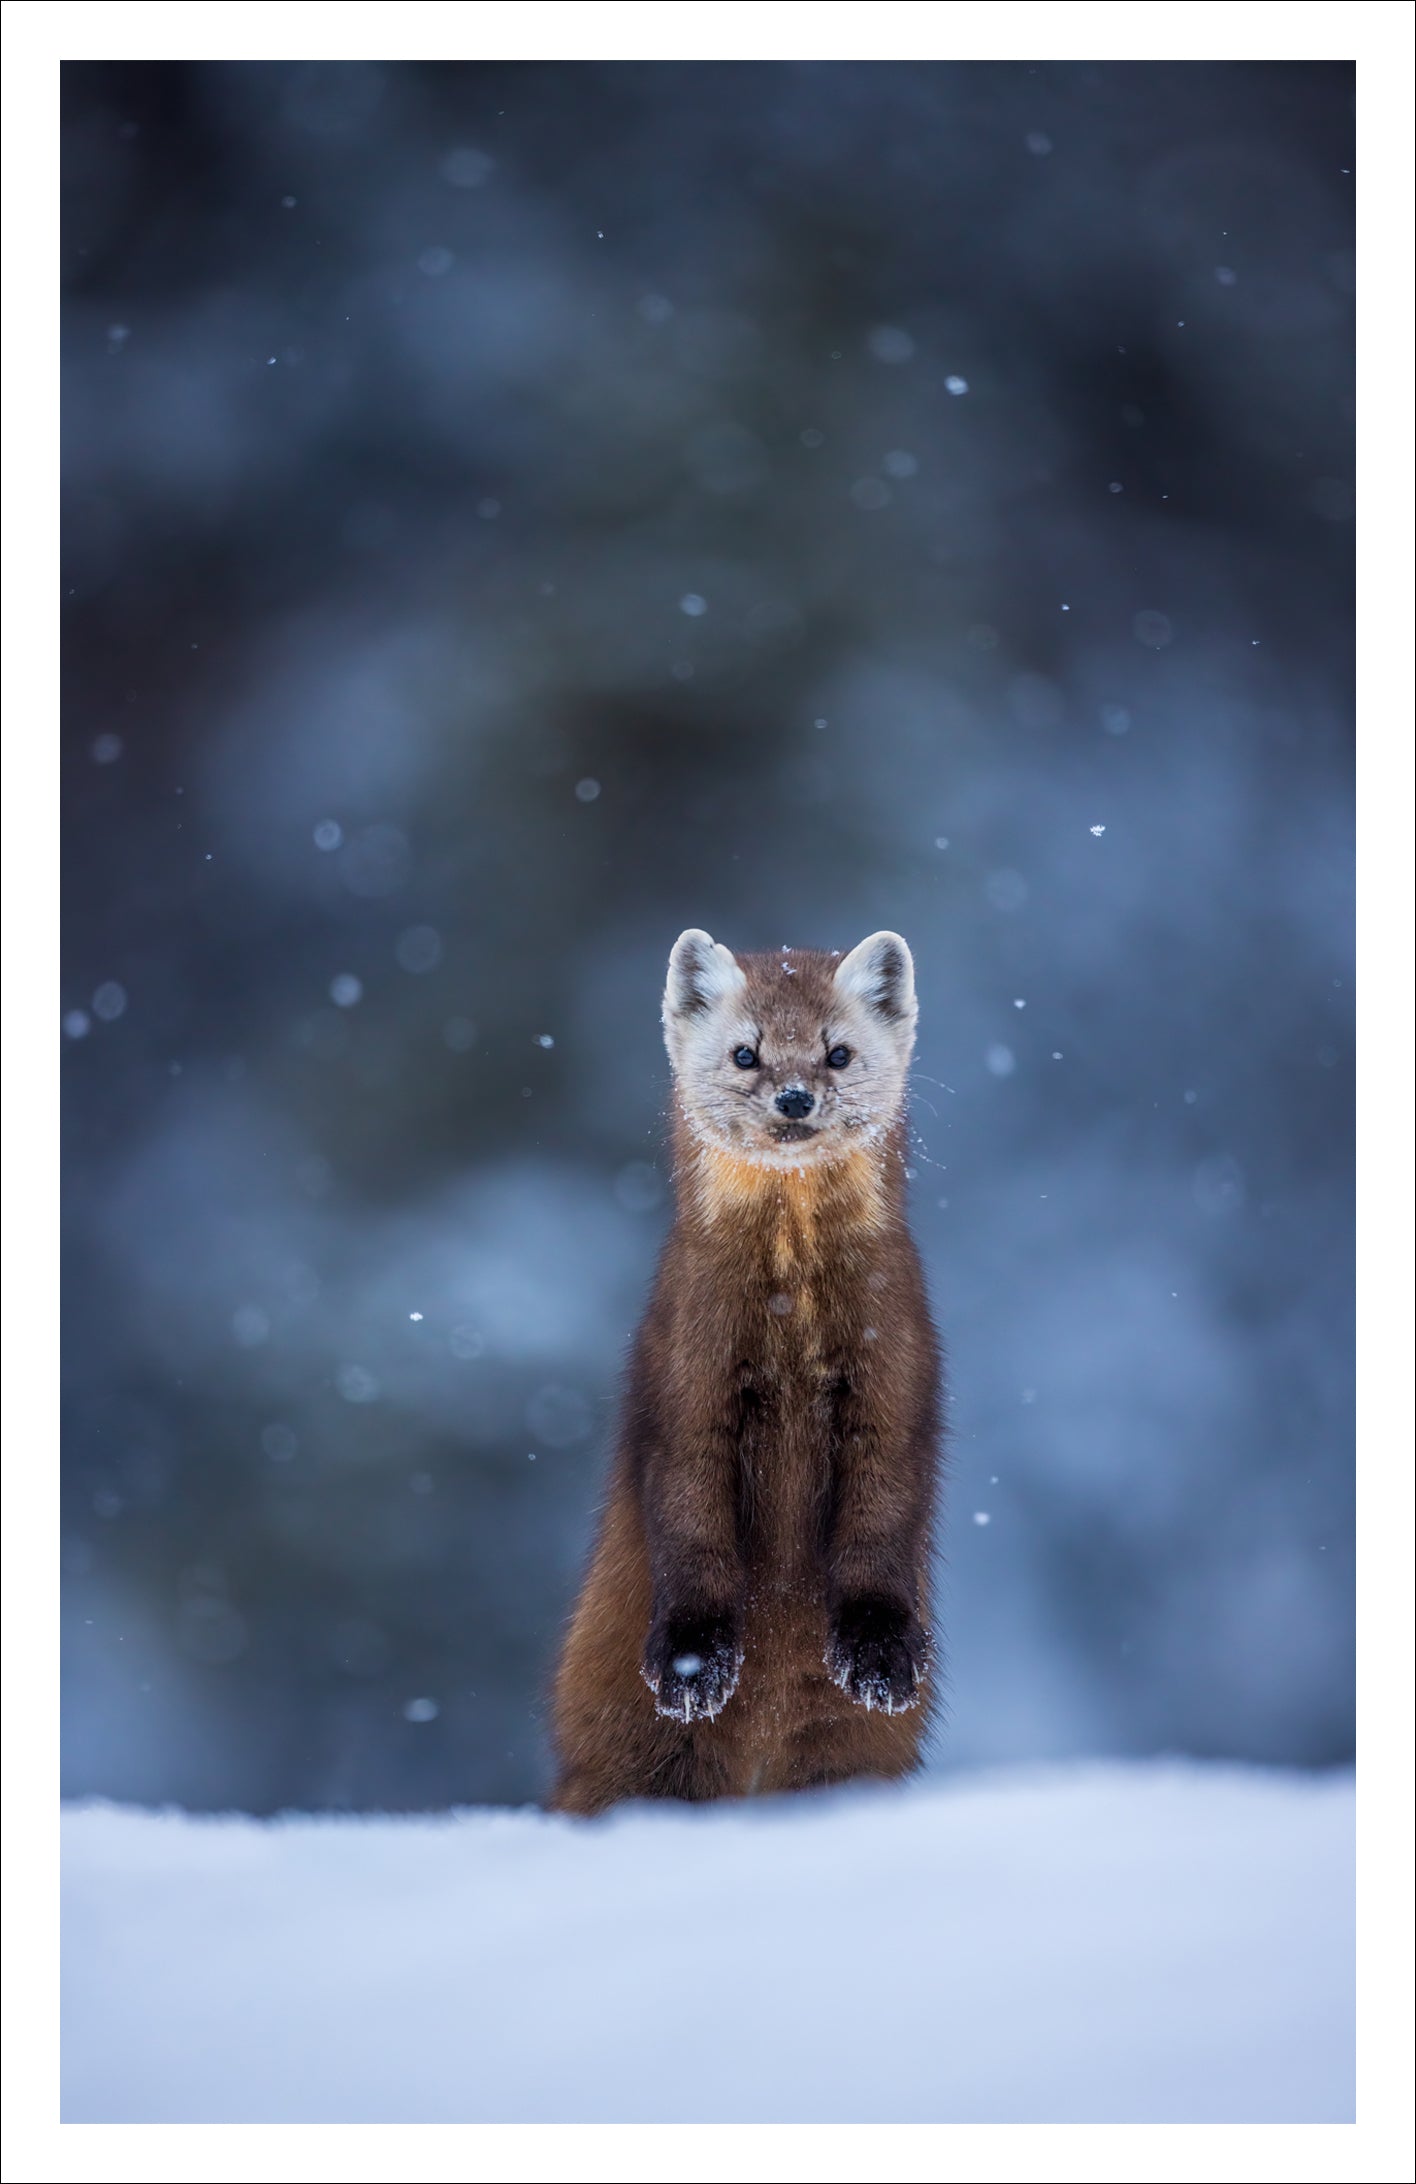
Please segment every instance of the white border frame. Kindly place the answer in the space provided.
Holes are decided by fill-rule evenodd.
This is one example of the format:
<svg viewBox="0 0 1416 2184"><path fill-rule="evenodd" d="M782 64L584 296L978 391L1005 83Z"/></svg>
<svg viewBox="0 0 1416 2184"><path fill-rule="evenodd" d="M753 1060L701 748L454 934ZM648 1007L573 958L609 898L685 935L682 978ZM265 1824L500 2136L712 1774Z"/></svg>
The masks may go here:
<svg viewBox="0 0 1416 2184"><path fill-rule="evenodd" d="M3 81L6 465L3 491L7 1526L4 1528L7 2178L1406 2179L1410 2176L1411 1713L1412 11L1401 0L8 0ZM1358 64L1359 1471L1359 2121L1353 2126L59 2126L57 2119L58 60L93 58L1355 60Z"/></svg>

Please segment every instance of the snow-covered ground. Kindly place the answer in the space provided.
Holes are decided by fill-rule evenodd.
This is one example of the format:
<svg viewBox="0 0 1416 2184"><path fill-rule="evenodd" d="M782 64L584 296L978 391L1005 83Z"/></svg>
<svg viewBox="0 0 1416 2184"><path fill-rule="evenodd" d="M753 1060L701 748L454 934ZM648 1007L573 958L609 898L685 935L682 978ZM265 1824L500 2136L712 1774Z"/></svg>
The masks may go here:
<svg viewBox="0 0 1416 2184"><path fill-rule="evenodd" d="M64 1815L64 2111L65 2121L563 2121L1318 2122L1353 2118L1353 1789L1350 1777L1306 1778L1182 1762L971 1778L741 1807L630 1809L590 1825L523 1811L476 1810L441 1819L202 1819L87 1805Z"/></svg>

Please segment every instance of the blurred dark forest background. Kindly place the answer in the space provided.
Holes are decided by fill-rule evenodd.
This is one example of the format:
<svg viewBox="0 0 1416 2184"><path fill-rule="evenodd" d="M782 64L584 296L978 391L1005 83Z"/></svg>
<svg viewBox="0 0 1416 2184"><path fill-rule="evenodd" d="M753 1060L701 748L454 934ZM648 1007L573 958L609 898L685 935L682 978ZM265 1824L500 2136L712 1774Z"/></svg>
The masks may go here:
<svg viewBox="0 0 1416 2184"><path fill-rule="evenodd" d="M620 1363L667 1216L658 1002L667 948L689 922L740 946L848 946L885 923L912 940L922 985L913 1209L953 1367L953 1441L942 1602L953 1698L938 1765L1164 1750L1322 1765L1351 1752L1352 72L1345 64L72 65L64 71L66 1790L202 1806L405 1807L532 1796L544 1783L542 1686L593 1520Z"/></svg>

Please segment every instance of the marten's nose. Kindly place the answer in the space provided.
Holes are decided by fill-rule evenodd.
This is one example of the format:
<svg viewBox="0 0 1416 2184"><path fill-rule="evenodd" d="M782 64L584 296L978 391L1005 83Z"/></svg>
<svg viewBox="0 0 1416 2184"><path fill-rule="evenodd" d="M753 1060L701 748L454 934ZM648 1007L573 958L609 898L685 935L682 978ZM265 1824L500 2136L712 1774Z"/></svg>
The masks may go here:
<svg viewBox="0 0 1416 2184"><path fill-rule="evenodd" d="M790 1086L776 1096L775 1105L782 1115L792 1120L801 1120L811 1112L815 1103L813 1095L800 1086Z"/></svg>

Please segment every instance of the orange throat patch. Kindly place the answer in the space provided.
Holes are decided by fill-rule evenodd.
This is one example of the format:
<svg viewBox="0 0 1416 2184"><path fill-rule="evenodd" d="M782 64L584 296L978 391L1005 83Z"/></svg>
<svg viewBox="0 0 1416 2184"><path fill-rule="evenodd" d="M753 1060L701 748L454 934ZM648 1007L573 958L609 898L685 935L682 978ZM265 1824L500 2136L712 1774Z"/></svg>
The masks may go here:
<svg viewBox="0 0 1416 2184"><path fill-rule="evenodd" d="M889 1154L880 1146L863 1147L835 1161L814 1163L797 1168L780 1168L738 1156L699 1140L693 1145L684 1179L694 1209L708 1222L749 1213L773 1212L773 1251L781 1273L789 1272L803 1256L812 1257L815 1238L825 1229L878 1231L887 1212L883 1163Z"/></svg>

